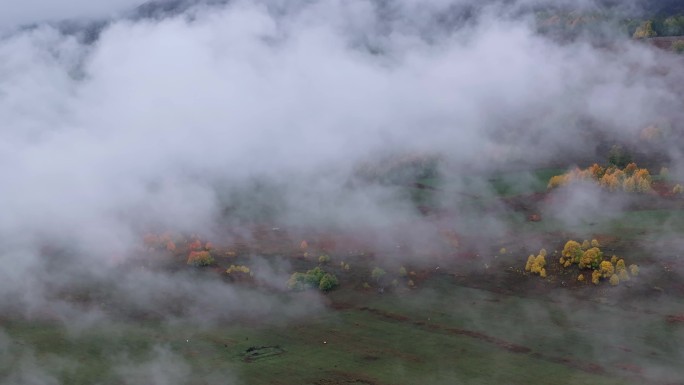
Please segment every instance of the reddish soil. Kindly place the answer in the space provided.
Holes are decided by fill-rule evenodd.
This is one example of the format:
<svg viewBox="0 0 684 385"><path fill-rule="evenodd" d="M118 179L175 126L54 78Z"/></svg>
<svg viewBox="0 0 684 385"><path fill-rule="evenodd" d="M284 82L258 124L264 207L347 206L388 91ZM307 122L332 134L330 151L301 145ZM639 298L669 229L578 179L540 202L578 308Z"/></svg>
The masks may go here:
<svg viewBox="0 0 684 385"><path fill-rule="evenodd" d="M345 372L341 371L330 371L330 377L313 381L313 384L318 385L381 385L381 383L374 379L354 373Z"/></svg>
<svg viewBox="0 0 684 385"><path fill-rule="evenodd" d="M670 324L684 324L684 314L679 314L677 315L670 315L666 317L666 321Z"/></svg>

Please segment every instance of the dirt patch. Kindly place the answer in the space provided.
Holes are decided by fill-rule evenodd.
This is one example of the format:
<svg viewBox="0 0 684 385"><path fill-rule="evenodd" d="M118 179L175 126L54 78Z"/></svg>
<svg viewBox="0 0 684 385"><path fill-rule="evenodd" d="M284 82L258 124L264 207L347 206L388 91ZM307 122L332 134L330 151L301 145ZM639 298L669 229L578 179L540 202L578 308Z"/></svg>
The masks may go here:
<svg viewBox="0 0 684 385"><path fill-rule="evenodd" d="M677 315L670 315L666 317L666 321L670 324L684 324L684 314L679 314Z"/></svg>
<svg viewBox="0 0 684 385"><path fill-rule="evenodd" d="M477 339L491 344L514 353L530 353L532 350L526 347L519 345L479 332L463 329L445 327L437 324L428 324L422 321L413 321L408 317L376 309L366 307L362 307L358 310L366 311L390 320L401 322L410 322L415 326L424 327L429 329L442 331L457 335L461 335Z"/></svg>
<svg viewBox="0 0 684 385"><path fill-rule="evenodd" d="M281 346L275 345L277 346L253 346L249 348L244 352L244 356L243 360L246 362L253 362L262 359L279 355L285 353L285 350L280 347Z"/></svg>
<svg viewBox="0 0 684 385"><path fill-rule="evenodd" d="M381 383L374 379L365 376L352 373L337 371L329 372L329 377L317 380L313 382L316 385L382 385Z"/></svg>
<svg viewBox="0 0 684 385"><path fill-rule="evenodd" d="M406 322L410 321L409 317L404 316L384 311L379 309L375 309L367 307L360 307L359 310L364 311L366 311L384 318L400 322Z"/></svg>

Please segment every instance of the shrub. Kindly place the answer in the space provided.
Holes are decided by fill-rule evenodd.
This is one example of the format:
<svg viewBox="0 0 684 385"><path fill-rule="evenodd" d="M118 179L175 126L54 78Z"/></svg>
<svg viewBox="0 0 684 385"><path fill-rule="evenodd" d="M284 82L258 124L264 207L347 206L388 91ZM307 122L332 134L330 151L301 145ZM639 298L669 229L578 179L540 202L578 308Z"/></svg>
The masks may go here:
<svg viewBox="0 0 684 385"><path fill-rule="evenodd" d="M612 286L616 286L619 284L620 280L618 276L619 275L614 274L610 277L609 281Z"/></svg>
<svg viewBox="0 0 684 385"><path fill-rule="evenodd" d="M670 173L668 168L666 167L661 167L659 174L661 178L665 180L669 179Z"/></svg>
<svg viewBox="0 0 684 385"><path fill-rule="evenodd" d="M618 272L618 274L620 281L628 281L630 278L627 272L627 270L622 270Z"/></svg>
<svg viewBox="0 0 684 385"><path fill-rule="evenodd" d="M402 268L401 266L399 270L399 274L401 277L405 277L407 276L407 272L406 268L402 266Z"/></svg>
<svg viewBox="0 0 684 385"><path fill-rule="evenodd" d="M681 184L677 184L673 187L672 192L675 195L681 194L684 192L684 188Z"/></svg>
<svg viewBox="0 0 684 385"><path fill-rule="evenodd" d="M584 282L585 280L585 278L583 274L579 274L577 278L578 281L580 282Z"/></svg>
<svg viewBox="0 0 684 385"><path fill-rule="evenodd" d="M629 269L632 276L637 276L639 273L639 267L637 265L633 264L629 266Z"/></svg>
<svg viewBox="0 0 684 385"><path fill-rule="evenodd" d="M377 281L378 281L383 278L386 274L386 272L382 269L378 267L377 267L373 269L371 273L371 277Z"/></svg>
<svg viewBox="0 0 684 385"><path fill-rule="evenodd" d="M318 260L320 264L325 264L329 262L330 261L330 257L327 255L322 255L320 256L319 256Z"/></svg>
<svg viewBox="0 0 684 385"><path fill-rule="evenodd" d="M231 265L226 271L227 274L239 273L248 274L252 275L251 274L250 268L246 266L242 265Z"/></svg>
<svg viewBox="0 0 684 385"><path fill-rule="evenodd" d="M600 247L600 245L598 241L599 240L593 239L591 241L591 245L592 247L596 247L596 248Z"/></svg>

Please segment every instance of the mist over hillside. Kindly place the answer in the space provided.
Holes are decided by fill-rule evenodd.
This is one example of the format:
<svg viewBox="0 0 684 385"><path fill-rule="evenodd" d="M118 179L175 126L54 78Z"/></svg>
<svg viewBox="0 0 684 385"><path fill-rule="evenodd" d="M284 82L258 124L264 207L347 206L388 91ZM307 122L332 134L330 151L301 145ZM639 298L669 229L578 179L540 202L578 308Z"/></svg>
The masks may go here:
<svg viewBox="0 0 684 385"><path fill-rule="evenodd" d="M5 333L3 319L58 325L65 346L101 327L109 331L157 321L161 330L196 330L197 335L225 325L264 325L278 330L355 307L317 291L294 294L286 286L293 273L309 270L311 261L333 271L321 250L330 251L341 277L353 257L370 273L349 278L352 300L396 286L379 266L388 266L413 290L429 274L448 269L444 261L458 257L454 283L489 273L501 261L513 239L539 221L542 235L517 239L516 254L539 248L550 238L599 235L601 242L616 238L594 230L637 211L679 209L675 183L684 180L684 132L682 56L632 39L618 26L623 18L684 12L678 2L401 0L321 1L122 0L99 2L72 0L46 4L34 0L8 5L0 18L0 214L0 357L0 384L61 384L79 364L40 354L41 345L24 342L25 331ZM201 348L188 354L163 338L140 359L133 341L124 354L103 359L115 383L193 383L214 384L243 382L231 369L217 375L188 358L203 354ZM642 166L662 171L652 194L635 197L603 188L587 180L547 192L548 174L603 164L617 151ZM645 245L663 254L647 257L646 278L678 250L676 213L651 227L661 232L628 244L639 258ZM666 381L679 375L667 362L639 358L644 378ZM571 324L591 318L571 313L576 299L562 294L559 301ZM682 266L667 261L670 286L651 284L662 291L676 288ZM422 292L412 304L439 302L438 286ZM455 333L514 351L518 348L476 333ZM255 343L247 348L279 356L285 348ZM194 268L192 257L207 257L211 251L220 263L207 259L208 269ZM615 338L628 340L632 329L610 328ZM362 306L360 311L395 321L403 320ZM602 350L588 343L587 355L599 361ZM596 26L586 21L598 13L611 15ZM506 292L505 277L485 289ZM533 306L522 318L533 320L543 311ZM217 343L227 349L242 342L235 338ZM545 28L560 24L564 31L556 36ZM487 318L473 309L467 322ZM250 261L250 268L231 262L236 258ZM227 277L229 269L245 274Z"/></svg>

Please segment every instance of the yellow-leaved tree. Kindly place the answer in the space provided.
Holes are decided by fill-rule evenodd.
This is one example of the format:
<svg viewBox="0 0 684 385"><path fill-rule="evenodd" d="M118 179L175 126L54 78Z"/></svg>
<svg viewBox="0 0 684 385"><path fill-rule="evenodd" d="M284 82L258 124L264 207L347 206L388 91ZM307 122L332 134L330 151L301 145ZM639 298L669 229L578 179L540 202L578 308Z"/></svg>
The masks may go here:
<svg viewBox="0 0 684 385"><path fill-rule="evenodd" d="M565 245L562 254L564 257L572 263L578 263L583 253L581 246L579 243L573 240L569 240Z"/></svg>

